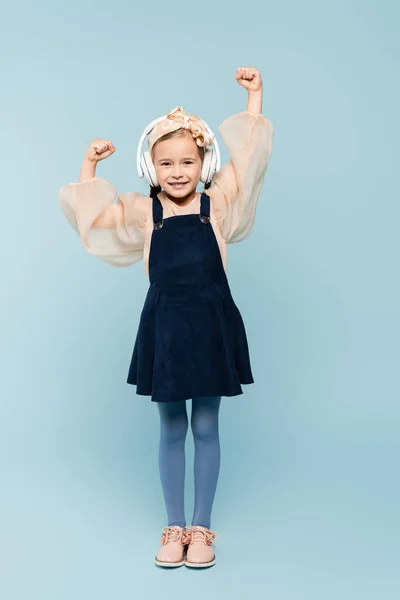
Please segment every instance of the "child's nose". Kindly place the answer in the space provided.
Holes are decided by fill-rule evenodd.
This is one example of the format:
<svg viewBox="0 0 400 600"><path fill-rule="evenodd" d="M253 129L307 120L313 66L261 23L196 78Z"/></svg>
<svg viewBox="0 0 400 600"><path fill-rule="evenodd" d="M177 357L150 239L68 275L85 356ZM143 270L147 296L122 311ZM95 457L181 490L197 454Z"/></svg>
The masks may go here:
<svg viewBox="0 0 400 600"><path fill-rule="evenodd" d="M181 170L181 166L179 165L175 165L173 169L173 176L176 177L180 177L182 174Z"/></svg>

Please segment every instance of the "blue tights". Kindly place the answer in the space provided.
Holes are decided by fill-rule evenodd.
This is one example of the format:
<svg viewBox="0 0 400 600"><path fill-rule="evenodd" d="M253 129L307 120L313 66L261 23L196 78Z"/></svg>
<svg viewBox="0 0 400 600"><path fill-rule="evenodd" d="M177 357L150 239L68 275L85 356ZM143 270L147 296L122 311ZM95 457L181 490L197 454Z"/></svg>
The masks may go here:
<svg viewBox="0 0 400 600"><path fill-rule="evenodd" d="M218 419L221 397L198 397L192 399L191 427L193 434L195 446L194 467L195 503L192 524L210 528L211 514L218 479L220 464L220 451ZM185 454L185 443L188 426L188 419L185 400L165 403L157 403L160 416L159 468L161 481L168 517L168 525L186 526L184 510Z"/></svg>

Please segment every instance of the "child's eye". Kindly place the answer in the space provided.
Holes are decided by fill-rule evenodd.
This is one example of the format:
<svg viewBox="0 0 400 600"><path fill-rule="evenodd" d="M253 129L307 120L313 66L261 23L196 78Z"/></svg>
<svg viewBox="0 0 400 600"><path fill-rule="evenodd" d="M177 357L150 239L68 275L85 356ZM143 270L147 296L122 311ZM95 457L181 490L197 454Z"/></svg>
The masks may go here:
<svg viewBox="0 0 400 600"><path fill-rule="evenodd" d="M161 163L161 166L167 166L171 163L165 161ZM184 161L186 165L187 164L193 164L194 161L188 160L189 161Z"/></svg>

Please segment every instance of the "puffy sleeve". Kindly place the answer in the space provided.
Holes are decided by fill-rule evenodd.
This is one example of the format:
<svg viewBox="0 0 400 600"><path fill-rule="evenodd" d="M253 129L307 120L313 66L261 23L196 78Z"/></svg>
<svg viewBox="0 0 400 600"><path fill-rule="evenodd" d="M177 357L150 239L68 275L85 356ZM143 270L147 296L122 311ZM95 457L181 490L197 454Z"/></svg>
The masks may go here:
<svg viewBox="0 0 400 600"><path fill-rule="evenodd" d="M117 191L113 184L101 177L94 177L77 183L73 182L62 187L59 192L59 202L66 218L79 236L84 246L88 252L115 266L120 267L128 266L143 259L145 227L150 213L151 201L149 197L136 192L128 192L117 195Z"/></svg>
<svg viewBox="0 0 400 600"><path fill-rule="evenodd" d="M214 175L213 184L207 192L210 196L217 224L224 240L228 243L234 243L244 240L251 232L254 224L257 204L263 183L272 149L274 130L270 120L262 114L257 115L244 111L228 118L219 126L219 130L230 155L230 160Z"/></svg>

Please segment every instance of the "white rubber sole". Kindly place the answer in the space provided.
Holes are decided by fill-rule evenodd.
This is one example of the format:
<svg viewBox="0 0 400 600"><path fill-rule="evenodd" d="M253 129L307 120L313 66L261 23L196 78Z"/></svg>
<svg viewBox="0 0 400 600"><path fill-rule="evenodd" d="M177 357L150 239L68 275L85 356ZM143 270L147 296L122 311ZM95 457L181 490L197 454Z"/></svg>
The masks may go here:
<svg viewBox="0 0 400 600"><path fill-rule="evenodd" d="M157 566L171 568L175 568L183 566L185 564L185 560L184 560L177 562L172 563L170 562L165 562L157 560L157 558L155 558L155 563Z"/></svg>
<svg viewBox="0 0 400 600"><path fill-rule="evenodd" d="M215 565L216 561L215 555L214 557L211 561L204 563L194 563L187 561L184 562L185 566L189 567L190 568L206 568Z"/></svg>

